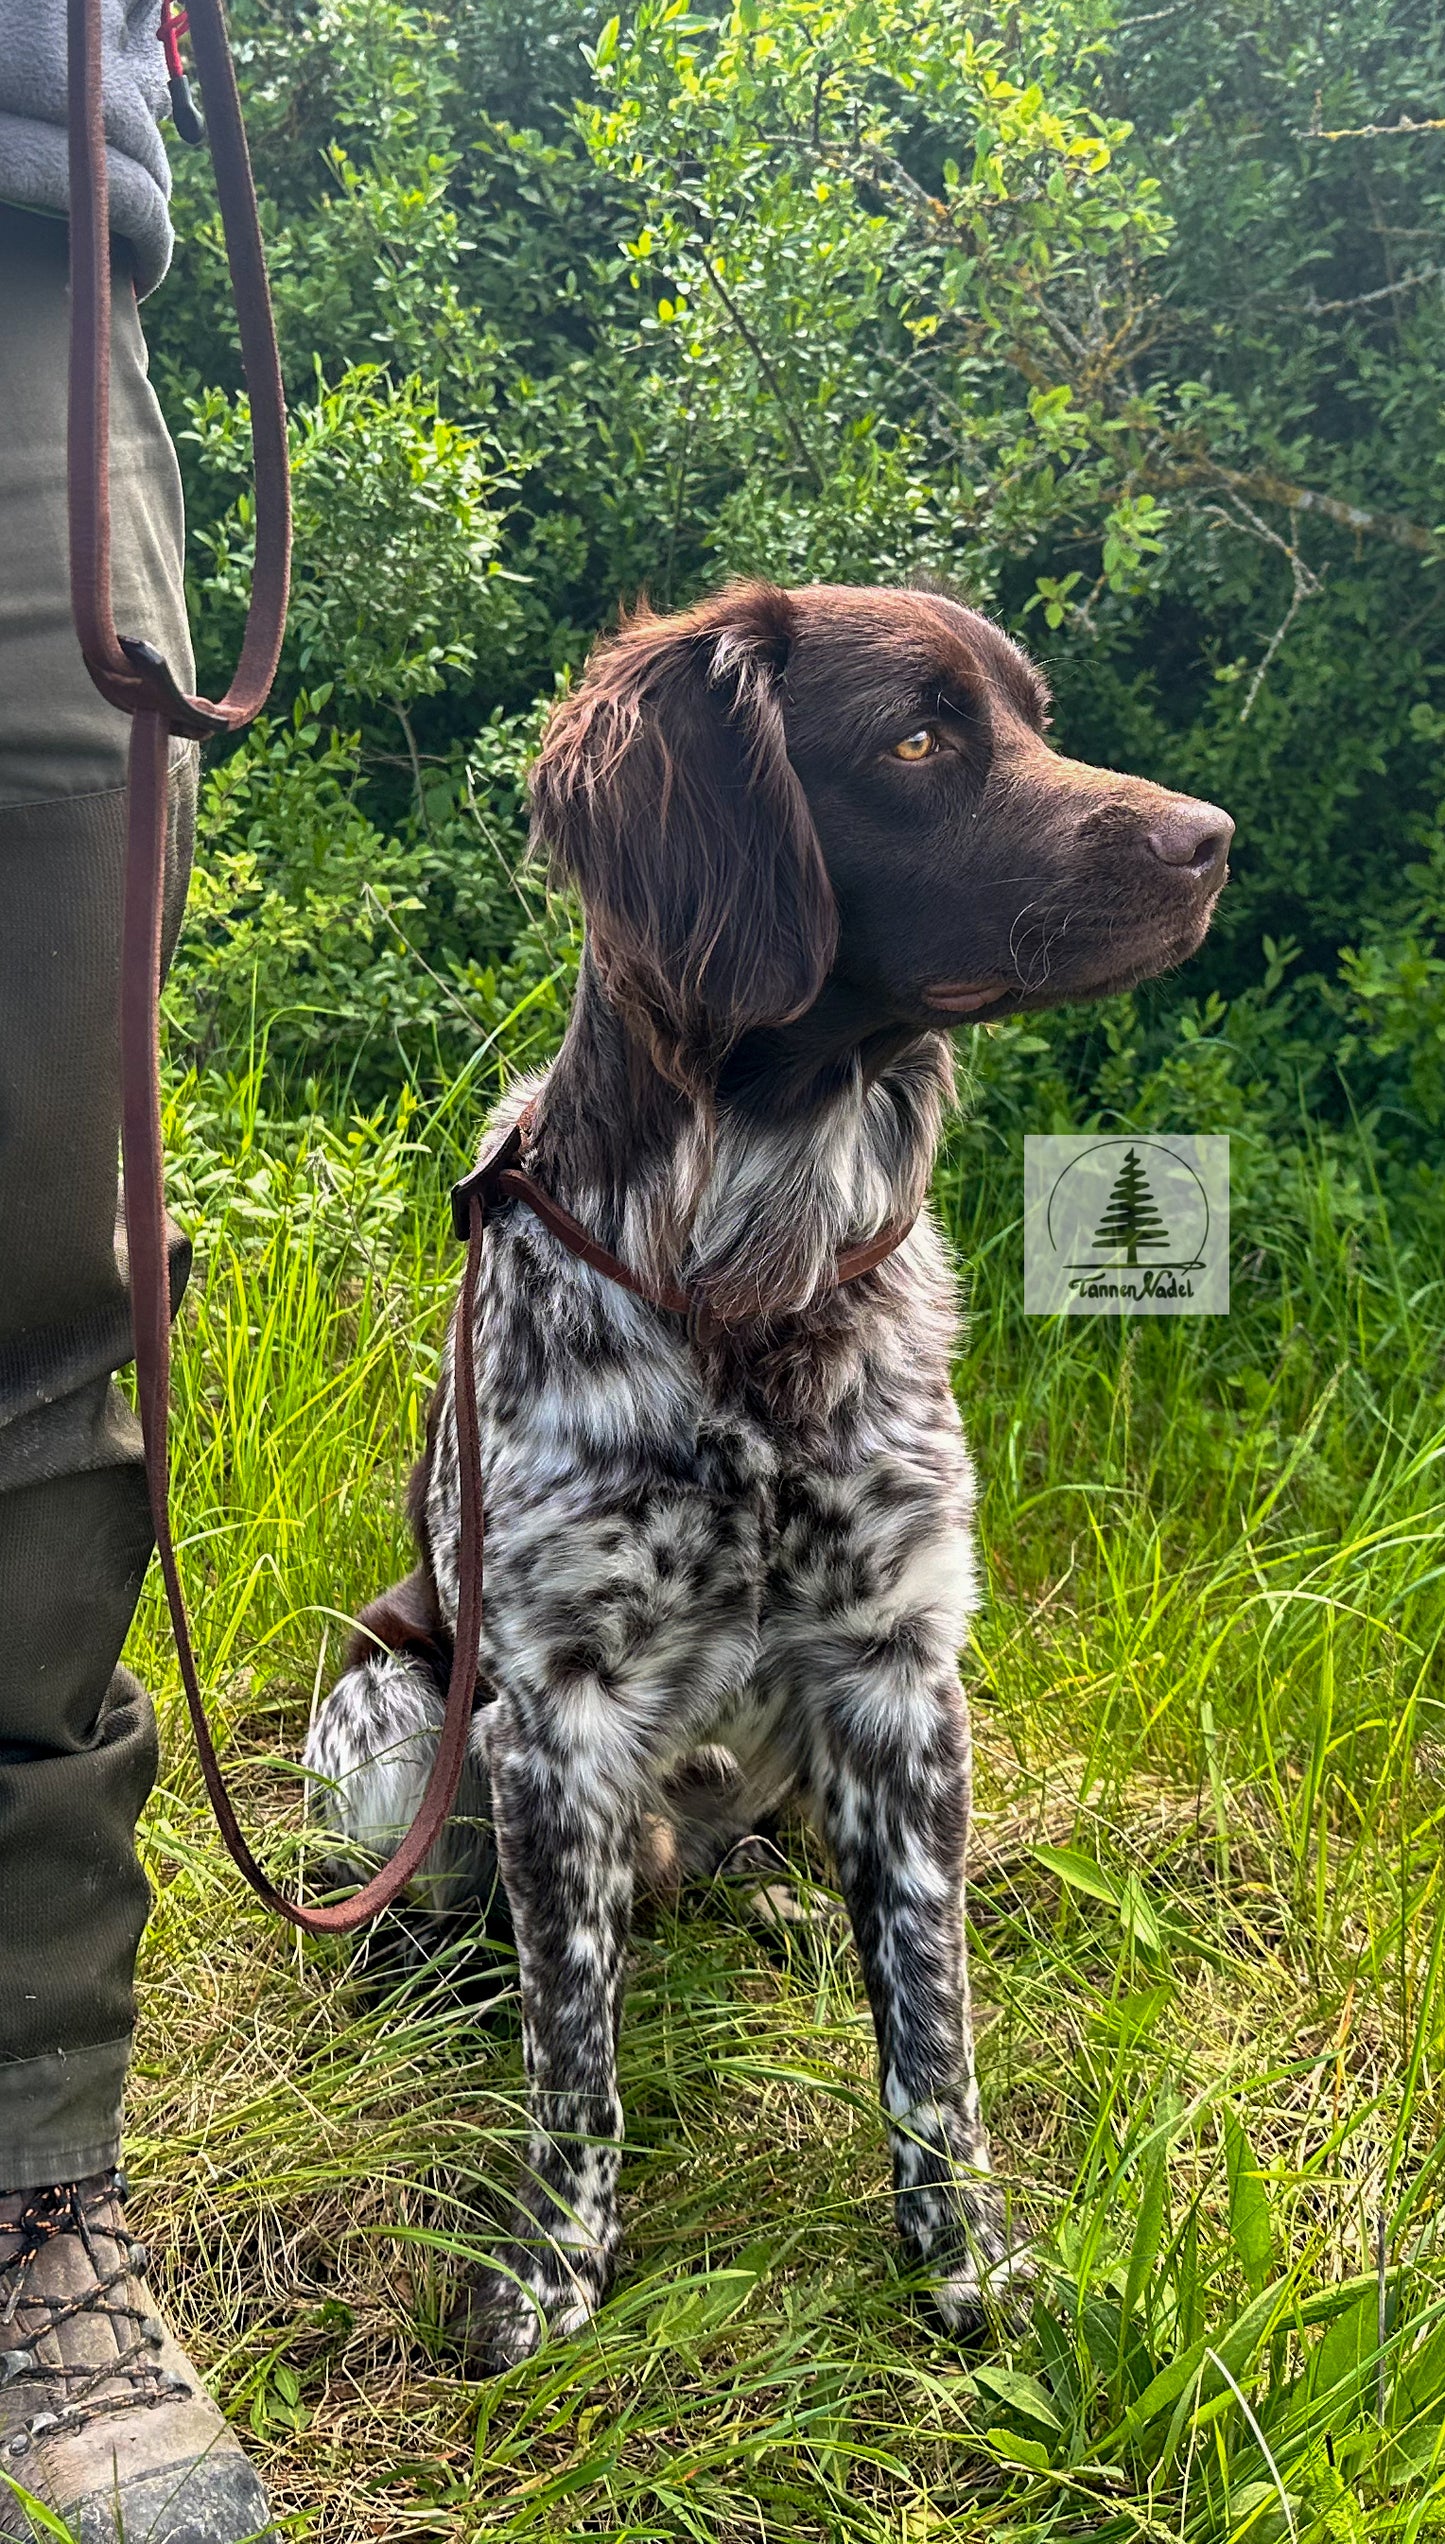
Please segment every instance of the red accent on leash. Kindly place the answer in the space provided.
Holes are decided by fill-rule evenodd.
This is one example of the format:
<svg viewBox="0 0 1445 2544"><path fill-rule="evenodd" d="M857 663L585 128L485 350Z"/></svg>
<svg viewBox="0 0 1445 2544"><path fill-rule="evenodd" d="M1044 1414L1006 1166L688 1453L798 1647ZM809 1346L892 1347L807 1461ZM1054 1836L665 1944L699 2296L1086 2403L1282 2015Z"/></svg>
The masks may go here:
<svg viewBox="0 0 1445 2544"><path fill-rule="evenodd" d="M174 0L163 0L158 32L167 68L172 118L180 139L192 147L205 141L205 127L193 99L180 50L180 37L188 32L190 24L188 10L174 6Z"/></svg>
<svg viewBox="0 0 1445 2544"><path fill-rule="evenodd" d="M185 78L185 68L180 51L179 40L189 29L189 16L185 8L177 9L171 0L162 0L159 37L164 52L168 74L173 79Z"/></svg>

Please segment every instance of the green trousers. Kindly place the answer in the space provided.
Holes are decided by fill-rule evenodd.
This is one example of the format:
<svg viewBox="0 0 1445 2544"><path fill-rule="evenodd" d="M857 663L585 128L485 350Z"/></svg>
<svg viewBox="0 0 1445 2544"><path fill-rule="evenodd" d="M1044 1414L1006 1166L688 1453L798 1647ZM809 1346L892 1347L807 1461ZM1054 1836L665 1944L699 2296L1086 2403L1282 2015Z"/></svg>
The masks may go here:
<svg viewBox="0 0 1445 2544"><path fill-rule="evenodd" d="M118 1662L153 1543L136 1425L112 1381L132 1351L123 1251L117 1244L118 1055L117 1002L128 719L101 700L82 665L69 614L65 485L68 239L64 223L0 205L0 2191L73 2178L115 2161L132 2028L134 1961L149 1902L133 1834L156 1767L150 1698ZM117 625L160 645L187 684L193 677L182 586L183 515L176 458L150 386L134 290L119 250L113 301L112 467ZM195 751L182 745L172 765L170 942L180 919L194 829ZM177 1248L173 1296L185 1277Z"/></svg>

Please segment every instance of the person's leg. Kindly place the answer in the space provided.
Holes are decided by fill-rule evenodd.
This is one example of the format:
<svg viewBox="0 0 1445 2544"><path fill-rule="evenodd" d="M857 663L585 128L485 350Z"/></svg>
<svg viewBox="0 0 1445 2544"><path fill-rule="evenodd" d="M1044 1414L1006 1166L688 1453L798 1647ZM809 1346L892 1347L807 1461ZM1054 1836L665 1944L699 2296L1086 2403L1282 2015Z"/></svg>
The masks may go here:
<svg viewBox="0 0 1445 2544"><path fill-rule="evenodd" d="M131 1973L148 1903L132 1832L155 1771L150 1700L117 1665L152 1544L137 1427L111 1378L130 1356L129 1307L117 1238L118 1043L116 1019L128 720L99 697L82 664L69 617L64 469L68 246L64 224L0 212L0 946L0 1973L0 2189L74 2177L115 2162L131 2020ZM124 279L116 284L113 407L117 619L124 630L153 636L191 677L181 577L182 510L176 461L149 386L134 297ZM183 900L194 813L194 754L184 753L173 776L171 935Z"/></svg>
<svg viewBox="0 0 1445 2544"><path fill-rule="evenodd" d="M132 1353L123 1243L117 1224L118 1072L117 1004L128 722L93 691L69 625L65 485L67 238L63 226L0 208L0 2326L0 2538L40 2537L13 2486L20 2483L85 2544L276 2544L263 2491L232 2432L160 2320L126 2221L117 2161L136 1954L149 1902L133 1834L156 1767L151 1700L118 1661L152 1545L137 1426L112 1381ZM122 276L114 293L113 475L117 624L160 645L183 680L193 678L182 590L182 512L176 459L150 389L134 296ZM167 950L183 904L194 820L195 750L183 746L172 767ZM173 1300L184 1283L184 1249L173 1249Z"/></svg>
<svg viewBox="0 0 1445 2544"><path fill-rule="evenodd" d="M109 1374L129 1356L128 1308L115 1257L115 998L122 822L113 797L0 812L0 1938L0 2189L75 2177L116 2161L131 2021L131 1975L149 1901L132 1834L156 1768L150 1698L117 1664L152 1546L136 1425ZM172 787L178 862L189 834L194 782L184 766Z"/></svg>

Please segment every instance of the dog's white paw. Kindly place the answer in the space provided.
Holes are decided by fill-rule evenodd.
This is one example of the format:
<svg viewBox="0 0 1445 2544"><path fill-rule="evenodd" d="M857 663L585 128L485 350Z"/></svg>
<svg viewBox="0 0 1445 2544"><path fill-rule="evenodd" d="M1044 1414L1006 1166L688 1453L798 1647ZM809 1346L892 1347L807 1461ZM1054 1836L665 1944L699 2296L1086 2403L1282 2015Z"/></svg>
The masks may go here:
<svg viewBox="0 0 1445 2544"><path fill-rule="evenodd" d="M1029 2304L1034 2275L1030 2246L1024 2243L996 2253L971 2255L963 2264L927 2282L926 2297L931 2309L952 2338L967 2340L977 2336L1002 2321L1015 2322Z"/></svg>
<svg viewBox="0 0 1445 2544"><path fill-rule="evenodd" d="M499 2374L535 2355L545 2343L573 2337L588 2325L605 2290L594 2293L576 2276L544 2271L534 2280L521 2270L487 2265L468 2275L445 2327L446 2344L477 2375Z"/></svg>
<svg viewBox="0 0 1445 2544"><path fill-rule="evenodd" d="M533 2356L547 2337L547 2318L540 2296L501 2270L482 2269L469 2278L446 2323L446 2343L476 2376L497 2375Z"/></svg>

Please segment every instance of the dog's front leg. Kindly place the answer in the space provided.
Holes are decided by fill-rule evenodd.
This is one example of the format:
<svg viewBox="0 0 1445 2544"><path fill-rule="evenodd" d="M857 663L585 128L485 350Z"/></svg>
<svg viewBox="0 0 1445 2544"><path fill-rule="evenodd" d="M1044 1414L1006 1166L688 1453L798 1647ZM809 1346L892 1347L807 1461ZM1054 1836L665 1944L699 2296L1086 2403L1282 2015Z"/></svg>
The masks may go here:
<svg viewBox="0 0 1445 2544"><path fill-rule="evenodd" d="M530 2355L548 2335L579 2330L607 2292L618 2238L616 2188L623 2134L616 2056L640 1814L634 1782L616 1748L587 1737L588 1724L608 1700L586 1693L545 1721L500 1699L491 1725L491 1772L497 1849L519 1953L530 2136L516 2214L497 2260L471 2280L448 2328L474 2368L493 2372Z"/></svg>
<svg viewBox="0 0 1445 2544"><path fill-rule="evenodd" d="M1003 2204L991 2173L975 2075L964 1925L964 1867L971 1795L967 1709L951 1658L926 1652L925 1629L903 1627L883 1646L845 1656L820 1711L814 1769L823 1826L832 1847L860 1954L877 2033L883 2100L892 2151L897 2221L907 2257L927 2272L931 2299L950 2331L972 2331L986 2315L986 2291L1009 2250Z"/></svg>

